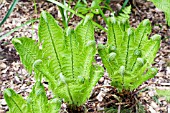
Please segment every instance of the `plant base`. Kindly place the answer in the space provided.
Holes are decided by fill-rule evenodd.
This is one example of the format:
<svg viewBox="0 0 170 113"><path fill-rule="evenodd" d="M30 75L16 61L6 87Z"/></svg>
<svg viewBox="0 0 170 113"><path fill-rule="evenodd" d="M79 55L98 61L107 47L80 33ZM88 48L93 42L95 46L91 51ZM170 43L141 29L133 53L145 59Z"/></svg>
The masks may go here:
<svg viewBox="0 0 170 113"><path fill-rule="evenodd" d="M140 107L142 106L138 104L140 104L139 101L139 97L137 96L138 95L130 91L124 90L121 92L120 92L115 88L112 89L114 90L109 91L105 99L106 102L105 103L103 106L107 109L104 110L109 111L110 111L109 113L113 112L124 113L125 113L126 110L126 113L132 113L141 111L141 109L144 109Z"/></svg>
<svg viewBox="0 0 170 113"><path fill-rule="evenodd" d="M69 112L67 113L85 113L85 111L86 111L84 106L77 106L67 105L67 109L65 109Z"/></svg>

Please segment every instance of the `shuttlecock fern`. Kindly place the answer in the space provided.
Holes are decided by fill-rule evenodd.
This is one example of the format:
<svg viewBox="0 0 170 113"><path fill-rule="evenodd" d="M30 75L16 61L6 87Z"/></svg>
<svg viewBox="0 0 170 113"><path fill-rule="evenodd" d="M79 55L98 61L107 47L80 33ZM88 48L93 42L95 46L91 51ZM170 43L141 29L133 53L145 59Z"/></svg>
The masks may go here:
<svg viewBox="0 0 170 113"><path fill-rule="evenodd" d="M89 97L92 90L101 76L103 75L103 68L95 64L94 58L96 51L96 45L94 37L94 30L92 22L90 20L86 21L82 20L76 28L75 30L68 29L64 30L59 26L54 18L49 14L43 11L40 18L39 31L39 38L38 42L32 40L28 38L17 38L13 39L13 43L17 51L19 52L21 60L27 70L31 73L33 69L37 75L41 75L46 78L52 91L56 96L61 98L69 104L77 106L84 104Z"/></svg>
<svg viewBox="0 0 170 113"><path fill-rule="evenodd" d="M43 86L40 82L37 82L34 86L31 93L30 94L26 100L22 98L22 96L18 94L17 94L11 89L6 89L4 92L4 97L6 101L9 108L9 113L58 113L60 110L61 105L61 101L55 98L55 99L48 100L46 96L46 94L45 90Z"/></svg>
<svg viewBox="0 0 170 113"><path fill-rule="evenodd" d="M128 18L116 17L114 17L114 16L110 18L110 22L108 25L108 40L106 45L99 44L98 49L100 57L101 55L102 61L103 63L112 80L112 85L116 87L121 90L123 89L128 90L132 90L136 88L140 85L145 81L153 77L157 73L157 69L153 68L150 67L155 57L160 45L160 37L159 35L155 35L148 39L148 35L150 34L151 30L151 26L149 20L145 20L141 22L137 28L135 29L131 27L130 26ZM124 15L128 15L126 14L122 14L121 16Z"/></svg>

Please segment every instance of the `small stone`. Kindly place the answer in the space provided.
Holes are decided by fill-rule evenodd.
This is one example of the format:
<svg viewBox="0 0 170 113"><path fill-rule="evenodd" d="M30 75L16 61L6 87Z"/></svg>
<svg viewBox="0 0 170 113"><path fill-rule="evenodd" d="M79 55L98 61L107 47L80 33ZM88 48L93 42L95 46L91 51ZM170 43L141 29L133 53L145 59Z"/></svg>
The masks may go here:
<svg viewBox="0 0 170 113"><path fill-rule="evenodd" d="M154 92L152 91L151 91L148 93L150 97L153 97L154 96Z"/></svg>
<svg viewBox="0 0 170 113"><path fill-rule="evenodd" d="M19 80L18 76L14 76L15 80L18 82L20 82L20 78Z"/></svg>
<svg viewBox="0 0 170 113"><path fill-rule="evenodd" d="M167 105L167 102L165 101L163 101L163 105Z"/></svg>
<svg viewBox="0 0 170 113"><path fill-rule="evenodd" d="M5 113L5 111L0 109L0 113Z"/></svg>
<svg viewBox="0 0 170 113"><path fill-rule="evenodd" d="M105 96L105 92L101 91L97 96L97 98L96 96L97 100L101 102L102 101L104 96Z"/></svg>
<svg viewBox="0 0 170 113"><path fill-rule="evenodd" d="M23 84L20 89L23 90L26 88L26 84Z"/></svg>
<svg viewBox="0 0 170 113"><path fill-rule="evenodd" d="M170 75L170 67L167 67L167 75Z"/></svg>
<svg viewBox="0 0 170 113"><path fill-rule="evenodd" d="M98 105L97 103L97 111L103 111L104 109L104 107L100 107L99 103Z"/></svg>
<svg viewBox="0 0 170 113"><path fill-rule="evenodd" d="M104 82L104 77L102 77L99 81L98 83L101 84Z"/></svg>
<svg viewBox="0 0 170 113"><path fill-rule="evenodd" d="M7 67L5 63L0 63L0 69L5 69Z"/></svg>
<svg viewBox="0 0 170 113"><path fill-rule="evenodd" d="M150 105L149 107L149 111L152 113L157 113Z"/></svg>
<svg viewBox="0 0 170 113"><path fill-rule="evenodd" d="M156 109L157 107L158 109L158 106L153 100L151 103L152 108Z"/></svg>
<svg viewBox="0 0 170 113"><path fill-rule="evenodd" d="M32 90L30 89L26 89L25 91L30 93Z"/></svg>
<svg viewBox="0 0 170 113"><path fill-rule="evenodd" d="M0 102L0 104L4 106L7 105L5 99L1 99Z"/></svg>

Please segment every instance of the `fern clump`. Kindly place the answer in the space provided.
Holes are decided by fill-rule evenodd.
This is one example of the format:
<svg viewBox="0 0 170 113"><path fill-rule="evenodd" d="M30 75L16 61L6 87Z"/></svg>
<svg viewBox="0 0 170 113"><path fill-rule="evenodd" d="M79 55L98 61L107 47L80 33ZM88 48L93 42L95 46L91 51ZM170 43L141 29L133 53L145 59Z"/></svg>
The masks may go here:
<svg viewBox="0 0 170 113"><path fill-rule="evenodd" d="M76 28L75 30L68 29L64 30L59 26L54 18L49 14L43 11L40 18L39 30L38 34L39 38L38 42L35 41L29 38L21 37L23 38L16 38L12 40L13 43L20 56L21 60L25 67L30 73L34 70L36 75L36 79L40 81L43 76L48 82L50 88L55 96L59 97L67 103L72 106L79 106L85 103L90 96L91 91L98 81L103 74L103 68L94 62L94 57L96 53L96 43L94 37L94 30L92 22L90 20L86 21L82 20Z"/></svg>
<svg viewBox="0 0 170 113"><path fill-rule="evenodd" d="M61 101L55 98L50 100L46 97L46 93L44 88L42 84L39 82L37 82L34 86L31 93L29 95L27 99L25 101L21 96L17 94L11 89L6 89L4 92L4 97L6 101L9 108L9 113L56 113L60 111L61 103Z"/></svg>
<svg viewBox="0 0 170 113"><path fill-rule="evenodd" d="M98 49L100 57L101 55L102 61L112 81L111 85L119 89L120 91L125 90L133 90L135 89L145 81L155 76L157 72L157 69L151 67L151 65L153 61L160 46L160 37L159 35L155 35L148 39L148 36L151 32L151 26L149 20L143 20L136 29L130 27L129 21L128 10L124 10L125 14L121 14L121 15L117 17L114 16L110 18L110 21L108 25L108 40L106 45L99 44ZM123 17L128 17L126 18L121 18Z"/></svg>

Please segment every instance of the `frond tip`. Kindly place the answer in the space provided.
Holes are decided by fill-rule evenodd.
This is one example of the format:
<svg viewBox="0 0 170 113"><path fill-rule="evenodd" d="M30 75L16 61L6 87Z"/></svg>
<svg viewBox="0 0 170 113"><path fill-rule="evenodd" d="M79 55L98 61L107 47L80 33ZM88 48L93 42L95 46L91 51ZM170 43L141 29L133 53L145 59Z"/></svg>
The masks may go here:
<svg viewBox="0 0 170 113"><path fill-rule="evenodd" d="M18 43L22 45L22 43L19 39L15 38L11 41L14 43Z"/></svg>
<svg viewBox="0 0 170 113"><path fill-rule="evenodd" d="M39 64L43 62L41 61L43 60L40 59L36 60L33 64L33 68L36 68L37 65L41 65Z"/></svg>

